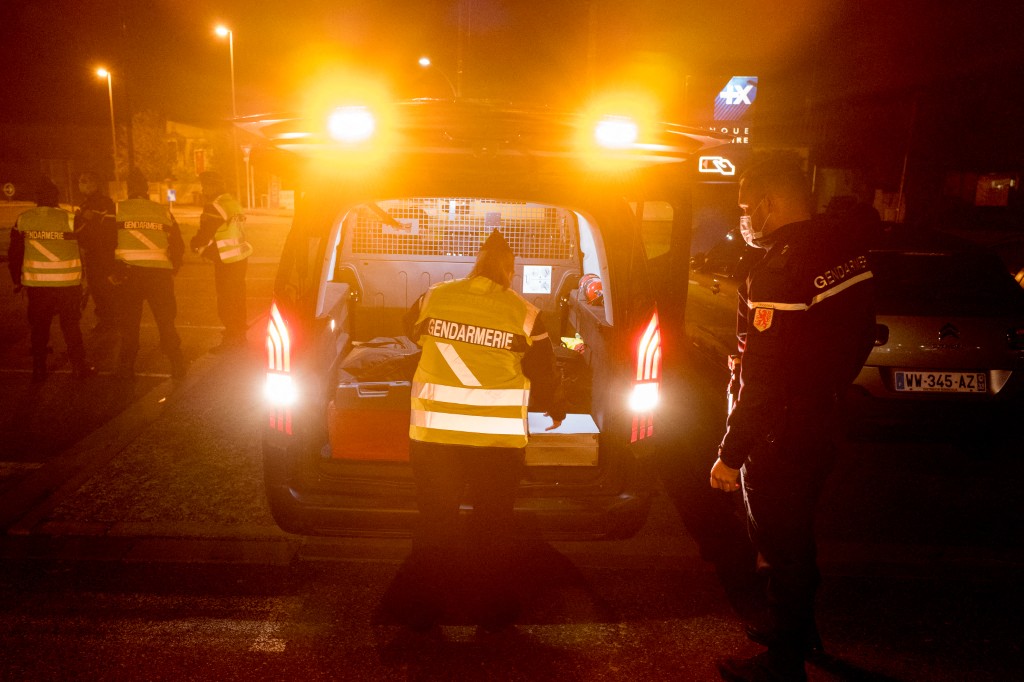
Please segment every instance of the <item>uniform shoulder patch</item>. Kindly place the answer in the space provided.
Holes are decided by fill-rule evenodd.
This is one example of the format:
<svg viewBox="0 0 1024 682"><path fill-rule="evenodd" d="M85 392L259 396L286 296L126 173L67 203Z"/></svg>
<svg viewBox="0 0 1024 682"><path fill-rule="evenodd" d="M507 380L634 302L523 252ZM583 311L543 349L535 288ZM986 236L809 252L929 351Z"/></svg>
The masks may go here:
<svg viewBox="0 0 1024 682"><path fill-rule="evenodd" d="M754 309L753 321L752 322L754 328L761 332L766 331L772 324L774 309L759 307Z"/></svg>

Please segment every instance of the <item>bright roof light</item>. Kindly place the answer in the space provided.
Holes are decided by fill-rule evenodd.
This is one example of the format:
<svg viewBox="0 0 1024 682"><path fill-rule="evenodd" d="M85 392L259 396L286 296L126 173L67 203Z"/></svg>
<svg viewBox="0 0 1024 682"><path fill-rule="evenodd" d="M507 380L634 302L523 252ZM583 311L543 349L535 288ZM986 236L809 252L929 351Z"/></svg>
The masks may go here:
<svg viewBox="0 0 1024 682"><path fill-rule="evenodd" d="M339 142L348 143L355 143L367 140L374 134L376 127L375 117L370 110L362 106L349 106L336 109L330 115L328 121L328 130L331 137Z"/></svg>
<svg viewBox="0 0 1024 682"><path fill-rule="evenodd" d="M606 116L597 122L594 129L594 136L596 141L600 146L608 148L626 148L636 143L638 136L638 127L636 122L629 117L617 116Z"/></svg>

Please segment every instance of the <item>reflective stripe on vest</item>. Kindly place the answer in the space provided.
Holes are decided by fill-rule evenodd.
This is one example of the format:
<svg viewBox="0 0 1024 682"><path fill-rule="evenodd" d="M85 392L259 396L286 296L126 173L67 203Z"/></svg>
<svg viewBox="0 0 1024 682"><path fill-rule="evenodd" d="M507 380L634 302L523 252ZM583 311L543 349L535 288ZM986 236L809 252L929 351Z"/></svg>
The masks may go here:
<svg viewBox="0 0 1024 682"><path fill-rule="evenodd" d="M521 357L531 342L528 335L538 314L537 308L510 289L504 289L487 278L476 277L436 285L429 290L422 304L418 321L423 352L412 383L410 438L420 441L476 446L522 448L527 443L527 407L529 400L529 381L522 372Z"/></svg>
<svg viewBox="0 0 1024 682"><path fill-rule="evenodd" d="M173 267L168 254L168 230L174 223L168 208L147 199L137 198L118 202L116 214L117 228L117 247L115 251L116 259L135 266L171 269Z"/></svg>
<svg viewBox="0 0 1024 682"><path fill-rule="evenodd" d="M239 203L229 194L222 194L212 203L225 222L216 231L214 237L220 259L224 263L237 262L249 257L253 251L252 246L247 242L244 228L245 216Z"/></svg>
<svg viewBox="0 0 1024 682"><path fill-rule="evenodd" d="M82 265L78 240L64 238L73 232L74 215L60 208L43 206L27 210L19 216L15 227L25 238L25 248L22 266L21 284L30 287L66 287L80 285L82 277Z"/></svg>

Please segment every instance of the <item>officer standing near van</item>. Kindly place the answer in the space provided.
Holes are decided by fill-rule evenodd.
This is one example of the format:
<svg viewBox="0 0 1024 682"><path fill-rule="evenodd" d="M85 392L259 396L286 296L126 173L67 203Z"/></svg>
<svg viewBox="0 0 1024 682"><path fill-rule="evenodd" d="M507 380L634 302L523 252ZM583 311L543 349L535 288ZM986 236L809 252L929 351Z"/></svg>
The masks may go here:
<svg viewBox="0 0 1024 682"><path fill-rule="evenodd" d="M190 241L191 250L213 261L218 315L225 328L222 342L211 350L216 353L245 347L247 326L246 295L246 275L248 258L253 252L252 246L246 241L244 212L237 199L225 191L225 184L220 174L214 171L206 171L199 175L205 203L198 231Z"/></svg>
<svg viewBox="0 0 1024 682"><path fill-rule="evenodd" d="M148 303L158 329L161 349L170 360L172 377L179 380L185 376L186 365L181 349L181 341L175 327L176 303L173 278L183 262L184 244L179 227L168 207L148 199L148 181L138 169L132 169L127 182L128 199L116 205L116 245L112 278L117 287L120 311L121 343L116 377L123 379L132 379L140 341L140 326L144 301Z"/></svg>
<svg viewBox="0 0 1024 682"><path fill-rule="evenodd" d="M59 190L51 181L45 177L40 180L36 194L37 207L22 212L12 230L8 251L9 270L17 292L25 287L28 297L28 318L31 329L31 350L33 361L32 382L39 383L46 379L48 371L49 340L53 317L58 316L71 365L77 378L86 378L95 374L95 370L87 361L80 325L82 286L82 264L79 244L74 233L74 215L58 207Z"/></svg>
<svg viewBox="0 0 1024 682"><path fill-rule="evenodd" d="M414 304L406 318L413 339L424 348L412 382L410 451L420 517L410 561L414 594L405 614L410 628L429 630L443 611L444 592L459 583L475 586L482 604L479 615L480 626L487 631L499 631L515 622L519 609L511 580L514 505L527 443L527 407L531 397L537 408L546 411L556 429L566 416L558 395L559 381L551 344L537 309L511 288L515 255L498 229L493 231L481 248L475 265L468 278L436 284ZM473 505L468 538L460 538L459 515L464 492Z"/></svg>
<svg viewBox="0 0 1024 682"><path fill-rule="evenodd" d="M873 346L875 335L872 280L863 239L812 218L812 200L802 168L791 162L769 161L750 168L740 179L741 232L747 243L767 250L739 290L738 324L740 390L710 475L711 487L728 492L743 490L749 530L761 570L767 571L767 619L747 625L747 637L768 647L766 651L750 659L723 659L717 665L724 680L806 680L804 657L822 647L814 620L814 598L820 580L813 529L814 508L834 460L839 400L855 378Z"/></svg>

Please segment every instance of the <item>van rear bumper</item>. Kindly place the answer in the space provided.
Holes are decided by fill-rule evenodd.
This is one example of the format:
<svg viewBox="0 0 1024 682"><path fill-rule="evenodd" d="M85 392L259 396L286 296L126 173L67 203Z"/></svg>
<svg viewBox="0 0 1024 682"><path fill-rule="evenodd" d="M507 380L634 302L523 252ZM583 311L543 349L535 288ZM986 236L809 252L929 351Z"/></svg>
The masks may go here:
<svg viewBox="0 0 1024 682"><path fill-rule="evenodd" d="M392 498L332 495L305 493L287 485L268 485L268 499L274 518L283 530L300 535L328 536L410 537L417 511L412 496ZM523 497L517 500L515 510L518 529L522 534L552 540L626 539L635 535L643 525L648 515L653 495L652 491L644 493L623 493L618 495L568 498L549 498ZM463 506L463 514L471 513L471 506Z"/></svg>

